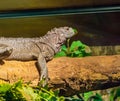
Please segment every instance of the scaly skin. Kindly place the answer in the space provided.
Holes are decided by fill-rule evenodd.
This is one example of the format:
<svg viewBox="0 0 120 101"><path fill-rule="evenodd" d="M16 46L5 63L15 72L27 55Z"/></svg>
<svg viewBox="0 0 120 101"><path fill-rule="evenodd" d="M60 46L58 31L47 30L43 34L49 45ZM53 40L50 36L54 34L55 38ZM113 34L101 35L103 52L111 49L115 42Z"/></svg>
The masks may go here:
<svg viewBox="0 0 120 101"><path fill-rule="evenodd" d="M48 32L45 36L36 38L3 38L5 37L0 38L0 59L13 60L26 61L33 60L37 60L39 72L41 74L40 79L41 80L43 80L44 78L45 81L43 85L43 86L47 84L48 78L48 71L46 65L46 61L48 61L52 59L56 53L60 51L61 46L66 40L66 39L70 38L76 34L76 32L70 27L62 27L58 28L55 28Z"/></svg>

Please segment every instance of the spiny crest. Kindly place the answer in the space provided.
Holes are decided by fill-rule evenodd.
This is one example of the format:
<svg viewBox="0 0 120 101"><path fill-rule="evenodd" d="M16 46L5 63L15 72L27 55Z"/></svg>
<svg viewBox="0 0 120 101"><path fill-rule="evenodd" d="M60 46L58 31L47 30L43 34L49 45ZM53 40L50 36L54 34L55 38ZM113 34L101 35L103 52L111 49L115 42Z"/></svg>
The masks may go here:
<svg viewBox="0 0 120 101"><path fill-rule="evenodd" d="M68 31L70 27L62 27L56 28L57 27L54 28L47 32L49 33L46 34L61 34L67 31L67 29Z"/></svg>

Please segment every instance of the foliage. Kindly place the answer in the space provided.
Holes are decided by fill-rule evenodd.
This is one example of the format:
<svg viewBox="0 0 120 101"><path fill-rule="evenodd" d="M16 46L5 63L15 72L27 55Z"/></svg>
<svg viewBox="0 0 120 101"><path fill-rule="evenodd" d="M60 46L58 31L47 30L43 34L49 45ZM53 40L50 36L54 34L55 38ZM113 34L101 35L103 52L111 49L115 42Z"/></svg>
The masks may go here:
<svg viewBox="0 0 120 101"><path fill-rule="evenodd" d="M65 98L61 96L61 97L58 96L59 92L58 91L54 91L54 92L51 90L45 89L47 88L42 88L38 87L34 88L34 89L27 84L23 84L22 81L19 81L13 84L6 83L2 84L0 84L0 101L64 101L65 99Z"/></svg>
<svg viewBox="0 0 120 101"><path fill-rule="evenodd" d="M110 97L110 101L120 101L120 86L119 88L115 88L111 90Z"/></svg>
<svg viewBox="0 0 120 101"><path fill-rule="evenodd" d="M30 84L23 84L21 80L13 84L6 83L0 84L0 101L103 101L102 96L102 94L95 93L92 91L86 93L80 94L70 97L57 96L59 95L59 91L58 90L54 91L51 90L46 87L44 88L42 88L38 86L33 88L28 85ZM120 99L120 88L114 88L116 89L112 89L110 93L109 99L111 99L108 101L119 101Z"/></svg>
<svg viewBox="0 0 120 101"><path fill-rule="evenodd" d="M85 93L76 95L72 97L68 97L67 100L68 101L103 101L101 95L97 93L94 93L92 91Z"/></svg>
<svg viewBox="0 0 120 101"><path fill-rule="evenodd" d="M99 93L96 91L90 91L86 93L79 94L71 97L67 97L66 99L68 99L65 101L120 101L120 87L115 87L117 88L113 88L109 89L109 92L106 90L108 93L106 94L105 95L99 92Z"/></svg>
<svg viewBox="0 0 120 101"><path fill-rule="evenodd" d="M83 95L84 101L103 101L101 95L97 93L95 94L91 91L92 92L84 93Z"/></svg>
<svg viewBox="0 0 120 101"><path fill-rule="evenodd" d="M91 51L89 47L81 42L82 41L73 41L71 45L69 45L69 41L70 41L68 38L67 45L68 46L64 45L61 47L61 51L54 56L56 57L60 57L64 56L73 57L83 57L91 55Z"/></svg>

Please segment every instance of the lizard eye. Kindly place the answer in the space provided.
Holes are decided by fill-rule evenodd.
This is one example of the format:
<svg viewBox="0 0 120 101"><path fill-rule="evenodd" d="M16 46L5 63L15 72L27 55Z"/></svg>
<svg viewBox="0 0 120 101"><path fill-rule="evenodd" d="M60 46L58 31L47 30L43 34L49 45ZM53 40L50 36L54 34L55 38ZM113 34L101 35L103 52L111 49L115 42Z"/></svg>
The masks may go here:
<svg viewBox="0 0 120 101"><path fill-rule="evenodd" d="M66 29L67 30L69 30L68 26Z"/></svg>

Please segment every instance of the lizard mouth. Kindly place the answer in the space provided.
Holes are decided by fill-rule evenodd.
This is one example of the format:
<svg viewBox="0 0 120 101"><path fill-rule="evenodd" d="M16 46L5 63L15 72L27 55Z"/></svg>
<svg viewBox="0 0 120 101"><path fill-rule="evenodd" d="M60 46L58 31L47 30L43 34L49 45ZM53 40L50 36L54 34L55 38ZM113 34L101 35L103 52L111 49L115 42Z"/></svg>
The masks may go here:
<svg viewBox="0 0 120 101"><path fill-rule="evenodd" d="M75 34L74 35L78 34L78 31L77 30L73 28L73 30Z"/></svg>

